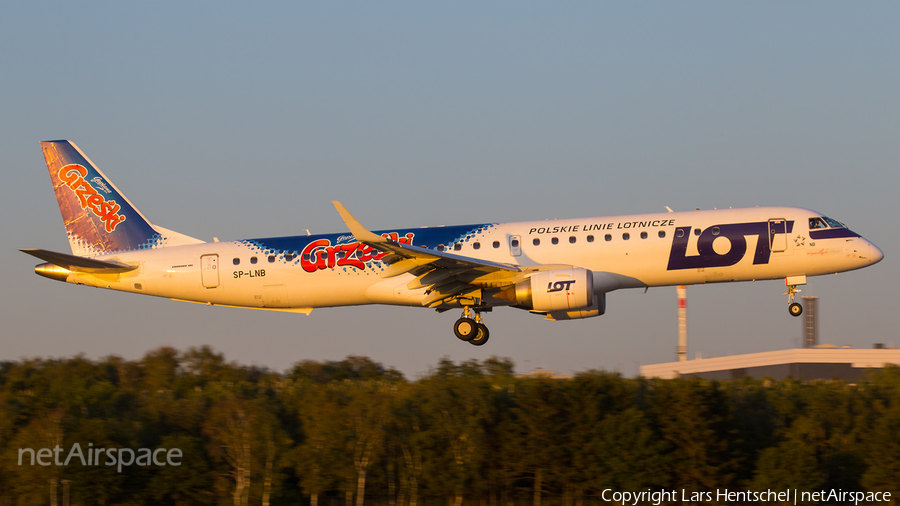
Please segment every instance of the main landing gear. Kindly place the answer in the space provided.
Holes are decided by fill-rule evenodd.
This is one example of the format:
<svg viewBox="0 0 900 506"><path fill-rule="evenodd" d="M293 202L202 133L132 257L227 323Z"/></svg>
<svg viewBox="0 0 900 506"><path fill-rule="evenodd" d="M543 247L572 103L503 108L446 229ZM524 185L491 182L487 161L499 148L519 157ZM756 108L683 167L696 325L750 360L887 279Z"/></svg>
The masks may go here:
<svg viewBox="0 0 900 506"><path fill-rule="evenodd" d="M473 311L468 307L464 307L463 316L454 323L454 333L460 340L468 342L473 345L478 346L484 345L489 340L489 332L482 320L480 313L474 311L474 319L472 316Z"/></svg>

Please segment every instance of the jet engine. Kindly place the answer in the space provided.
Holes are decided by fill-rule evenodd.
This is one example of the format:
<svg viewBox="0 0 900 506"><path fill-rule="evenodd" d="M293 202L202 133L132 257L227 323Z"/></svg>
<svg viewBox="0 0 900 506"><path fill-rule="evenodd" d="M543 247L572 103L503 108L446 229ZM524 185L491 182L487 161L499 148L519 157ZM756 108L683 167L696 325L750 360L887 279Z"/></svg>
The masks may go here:
<svg viewBox="0 0 900 506"><path fill-rule="evenodd" d="M606 308L606 293L594 294L592 306L576 310L564 311L555 311L547 313L547 320L555 321L580 319L594 317L604 315Z"/></svg>
<svg viewBox="0 0 900 506"><path fill-rule="evenodd" d="M515 284L514 294L510 290L499 296L508 300L514 301L516 305L533 311L540 312L571 311L586 308L593 305L594 301L593 288L593 275L591 271L583 268L575 268L559 269L533 273L530 278Z"/></svg>

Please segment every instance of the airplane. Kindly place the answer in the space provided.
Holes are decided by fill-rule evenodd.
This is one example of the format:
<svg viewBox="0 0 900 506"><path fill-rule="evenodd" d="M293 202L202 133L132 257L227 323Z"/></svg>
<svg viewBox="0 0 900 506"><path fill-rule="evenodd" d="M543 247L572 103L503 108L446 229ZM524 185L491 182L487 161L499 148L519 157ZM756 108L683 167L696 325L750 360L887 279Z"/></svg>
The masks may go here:
<svg viewBox="0 0 900 506"><path fill-rule="evenodd" d="M525 310L555 321L598 317L606 312L606 295L618 289L782 279L786 283L790 315L799 316L803 307L793 299L808 277L854 270L880 262L884 252L842 223L811 210L793 207L763 207L690 211L590 218L393 229L370 232L339 201L332 202L350 232L207 242L151 224L124 195L73 142L62 140L40 142L69 240L72 254L36 249L20 250L46 262L35 266L36 273L47 278L82 285L212 305L310 314L313 308L377 304L423 307L442 311L462 309L462 316L453 324L455 337L481 347L491 336L481 315L503 305Z"/></svg>

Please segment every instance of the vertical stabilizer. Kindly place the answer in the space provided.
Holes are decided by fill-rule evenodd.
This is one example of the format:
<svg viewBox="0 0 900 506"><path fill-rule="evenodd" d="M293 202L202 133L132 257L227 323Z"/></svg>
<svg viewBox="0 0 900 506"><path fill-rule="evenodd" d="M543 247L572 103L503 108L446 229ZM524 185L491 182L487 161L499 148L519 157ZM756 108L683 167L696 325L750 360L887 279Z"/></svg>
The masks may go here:
<svg viewBox="0 0 900 506"><path fill-rule="evenodd" d="M75 144L67 140L40 142L73 254L80 256L92 256L108 253L162 247L176 237L179 244L203 242L151 225L144 217Z"/></svg>

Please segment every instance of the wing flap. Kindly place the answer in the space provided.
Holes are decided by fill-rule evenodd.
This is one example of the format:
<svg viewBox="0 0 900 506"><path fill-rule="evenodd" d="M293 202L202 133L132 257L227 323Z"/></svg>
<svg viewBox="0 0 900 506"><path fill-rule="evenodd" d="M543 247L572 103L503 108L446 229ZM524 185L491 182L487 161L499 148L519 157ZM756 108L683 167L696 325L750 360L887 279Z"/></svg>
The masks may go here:
<svg viewBox="0 0 900 506"><path fill-rule="evenodd" d="M413 270L424 265L430 264L437 260L437 258L422 258L415 257L411 258L406 258L391 264L381 272L381 278L388 278L395 277Z"/></svg>
<svg viewBox="0 0 900 506"><path fill-rule="evenodd" d="M471 285L461 281L449 281L451 282L432 288L430 293L423 299L422 304L424 306L440 305L443 300L473 289Z"/></svg>
<svg viewBox="0 0 900 506"><path fill-rule="evenodd" d="M449 269L433 268L433 269L419 275L407 285L408 289L413 290L434 285L454 276L461 274L465 270L455 270Z"/></svg>

